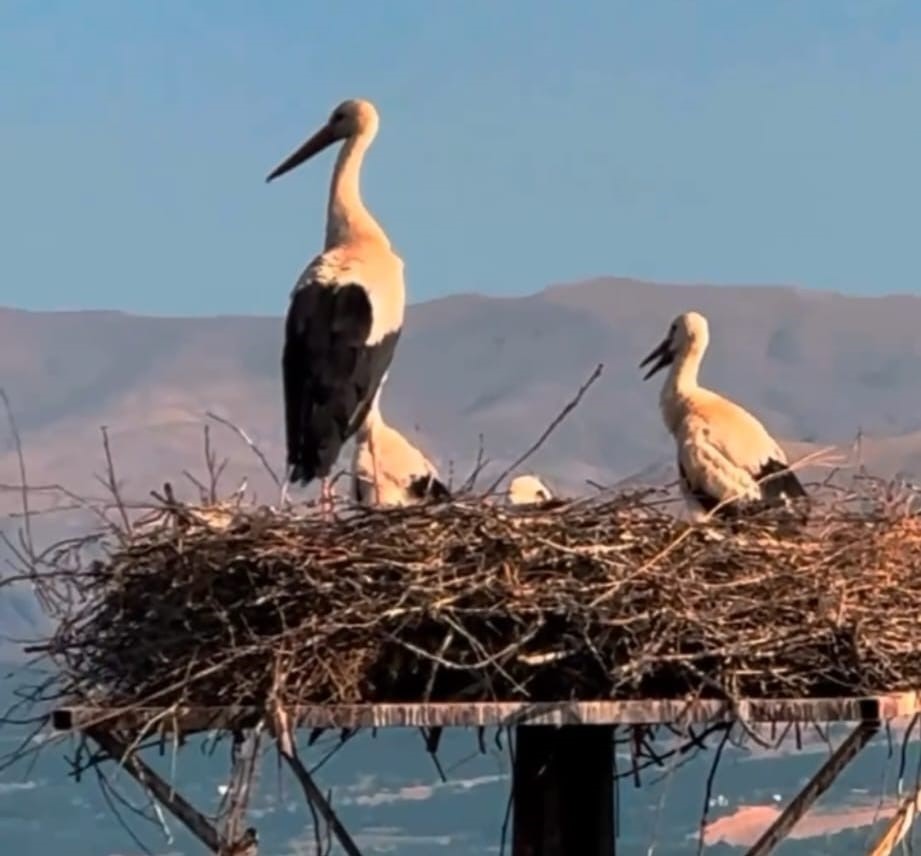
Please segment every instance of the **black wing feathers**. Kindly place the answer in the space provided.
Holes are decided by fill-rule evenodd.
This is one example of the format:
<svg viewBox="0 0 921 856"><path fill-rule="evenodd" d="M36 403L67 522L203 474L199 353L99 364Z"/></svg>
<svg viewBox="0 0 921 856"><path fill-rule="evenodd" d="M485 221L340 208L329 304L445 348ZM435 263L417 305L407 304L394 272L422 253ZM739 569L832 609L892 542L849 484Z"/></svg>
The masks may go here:
<svg viewBox="0 0 921 856"><path fill-rule="evenodd" d="M760 508L781 505L785 497L791 499L806 497L806 492L796 475L788 466L774 459L769 459L763 466L755 478L760 484L762 495L761 501L753 505L749 502L747 505ZM690 482L683 466L679 460L678 466L680 478L688 491L704 512L710 513L720 504L720 500L707 493ZM741 511L739 502L731 502L724 505L716 512L716 516L730 518L737 517Z"/></svg>
<svg viewBox="0 0 921 856"><path fill-rule="evenodd" d="M794 472L786 465L772 458L767 461L756 476L761 488L763 499L769 503L777 502L785 496L790 499L806 496L806 492Z"/></svg>
<svg viewBox="0 0 921 856"><path fill-rule="evenodd" d="M336 462L342 447L364 420L382 378L390 364L400 331L391 332L375 345L366 345L372 326L372 307L366 291L357 284L335 285L309 284L302 287L293 295L286 322L285 341L282 360L286 417L287 458L292 483L308 484L314 478L327 476Z"/></svg>

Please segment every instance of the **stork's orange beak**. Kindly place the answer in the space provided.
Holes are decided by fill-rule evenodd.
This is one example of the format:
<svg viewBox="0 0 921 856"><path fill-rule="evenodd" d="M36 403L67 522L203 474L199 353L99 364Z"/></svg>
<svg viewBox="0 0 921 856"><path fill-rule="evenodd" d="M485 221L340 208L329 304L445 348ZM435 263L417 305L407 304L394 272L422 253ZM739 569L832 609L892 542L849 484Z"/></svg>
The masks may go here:
<svg viewBox="0 0 921 856"><path fill-rule="evenodd" d="M328 124L324 126L269 174L265 181L269 182L291 170L337 141L337 137Z"/></svg>
<svg viewBox="0 0 921 856"><path fill-rule="evenodd" d="M654 360L658 360L643 377L644 382L650 378L662 369L672 364L675 356L671 346L671 340L669 336L662 342L640 363L639 367L642 368Z"/></svg>

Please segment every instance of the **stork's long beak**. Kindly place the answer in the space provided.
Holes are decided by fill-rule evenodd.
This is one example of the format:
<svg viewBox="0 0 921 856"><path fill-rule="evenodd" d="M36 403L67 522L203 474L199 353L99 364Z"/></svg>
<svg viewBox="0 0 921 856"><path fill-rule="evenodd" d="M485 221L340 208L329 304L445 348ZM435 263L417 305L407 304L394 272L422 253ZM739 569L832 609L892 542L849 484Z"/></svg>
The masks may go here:
<svg viewBox="0 0 921 856"><path fill-rule="evenodd" d="M654 360L658 360L643 377L644 381L649 379L659 371L673 363L675 356L671 348L671 342L670 338L666 338L640 363L639 367L642 368Z"/></svg>
<svg viewBox="0 0 921 856"><path fill-rule="evenodd" d="M338 140L328 124L324 126L271 172L265 181L269 182L295 168L308 159L334 143Z"/></svg>

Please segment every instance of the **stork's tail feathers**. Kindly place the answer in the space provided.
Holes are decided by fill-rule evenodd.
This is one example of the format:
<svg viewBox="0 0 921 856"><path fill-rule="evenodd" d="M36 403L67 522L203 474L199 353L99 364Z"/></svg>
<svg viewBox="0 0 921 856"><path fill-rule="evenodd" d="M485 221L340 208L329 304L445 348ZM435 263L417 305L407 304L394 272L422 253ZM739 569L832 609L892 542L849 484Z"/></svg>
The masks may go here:
<svg viewBox="0 0 921 856"><path fill-rule="evenodd" d="M430 483L429 488L429 494L433 500L440 502L445 501L450 501L452 497L450 492L448 489L440 480L433 478Z"/></svg>
<svg viewBox="0 0 921 856"><path fill-rule="evenodd" d="M317 478L323 475L314 468L300 461L292 463L288 463L288 481L290 485L301 487L306 487Z"/></svg>
<svg viewBox="0 0 921 856"><path fill-rule="evenodd" d="M293 448L289 447L288 461L289 483L305 487L316 479L327 478L334 468L347 437L340 425L331 420L331 427L324 426L322 431L313 430L298 438Z"/></svg>
<svg viewBox="0 0 921 856"><path fill-rule="evenodd" d="M802 524L808 523L808 496L802 484L793 470L787 465L771 458L765 465L759 474L759 482L762 493L762 505L767 507L782 506L789 512L794 513L794 517Z"/></svg>
<svg viewBox="0 0 921 856"><path fill-rule="evenodd" d="M408 492L414 499L424 500L428 499L437 502L444 502L452 500L450 492L444 484L438 478L430 475L415 478L408 486Z"/></svg>
<svg viewBox="0 0 921 856"><path fill-rule="evenodd" d="M784 508L783 516L788 522L803 525L807 524L809 519L809 500L808 495L796 474L789 466L771 458L762 468L758 476L763 499L756 505L762 508Z"/></svg>
<svg viewBox="0 0 921 856"><path fill-rule="evenodd" d="M795 473L787 465L773 459L769 459L757 477L762 489L763 498L767 501L784 499L794 499L808 496L806 492Z"/></svg>

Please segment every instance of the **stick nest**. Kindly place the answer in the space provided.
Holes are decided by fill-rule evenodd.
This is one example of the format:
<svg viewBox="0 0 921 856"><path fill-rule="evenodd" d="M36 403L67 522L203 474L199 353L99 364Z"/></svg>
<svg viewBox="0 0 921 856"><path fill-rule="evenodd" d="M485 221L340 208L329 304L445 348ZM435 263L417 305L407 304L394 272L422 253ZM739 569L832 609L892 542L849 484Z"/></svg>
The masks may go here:
<svg viewBox="0 0 921 856"><path fill-rule="evenodd" d="M859 695L921 687L921 518L878 506L814 508L808 525L792 526L766 514L735 524L690 525L667 513L660 498L631 494L521 511L474 500L412 509L346 514L333 521L262 507L168 507L144 524L102 539L102 558L79 563L70 549L54 577L57 588L63 576L77 592L47 647L63 674L65 695L72 701L113 705L233 704L312 703L639 698Z"/></svg>

